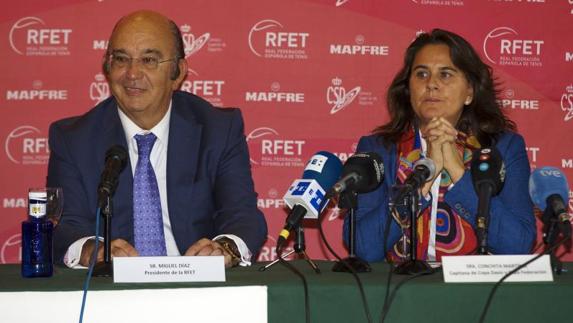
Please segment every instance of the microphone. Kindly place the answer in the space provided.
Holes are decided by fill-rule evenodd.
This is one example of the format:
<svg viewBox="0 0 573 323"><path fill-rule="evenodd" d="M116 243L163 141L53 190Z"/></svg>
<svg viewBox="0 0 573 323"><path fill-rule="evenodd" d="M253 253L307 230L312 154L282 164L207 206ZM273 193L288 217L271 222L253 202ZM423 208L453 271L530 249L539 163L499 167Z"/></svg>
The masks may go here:
<svg viewBox="0 0 573 323"><path fill-rule="evenodd" d="M333 186L340 174L342 168L342 164L338 157L331 153L324 151L320 151L311 157L304 170L302 179L298 179L293 182L286 193L283 198L285 202L291 210L279 235L277 242L277 250L285 243L289 236L291 230L298 226L303 217L310 218L317 218L327 204L326 193Z"/></svg>
<svg viewBox="0 0 573 323"><path fill-rule="evenodd" d="M401 201L407 194L415 191L421 188L423 184L431 179L435 176L436 170L435 164L432 159L426 158L422 158L415 162L413 167L413 171L406 179L404 183L399 190L395 196L393 204L398 204L397 201Z"/></svg>
<svg viewBox="0 0 573 323"><path fill-rule="evenodd" d="M101 209L105 205L107 197L112 197L118 184L118 176L125 167L127 163L128 155L124 147L119 145L114 145L106 151L105 166L100 178L100 183L98 187L98 205Z"/></svg>
<svg viewBox="0 0 573 323"><path fill-rule="evenodd" d="M366 193L374 190L380 185L383 179L384 171L384 166L381 158L376 152L368 152L364 153L356 153L347 160L342 170L342 178L336 182L326 196L330 197L348 190L358 193Z"/></svg>
<svg viewBox="0 0 573 323"><path fill-rule="evenodd" d="M474 188L478 196L478 208L477 215L476 234L478 241L478 254L483 255L487 254L487 233L489 218L490 204L491 198L499 193L503 186L505 178L505 167L499 151L494 147L490 148L485 148L474 151L471 163L471 171Z"/></svg>
<svg viewBox="0 0 573 323"><path fill-rule="evenodd" d="M571 237L571 226L568 213L567 214L568 196L569 190L567 181L565 175L558 168L552 167L544 167L539 169L535 169L532 173L529 180L529 190L530 196L533 202L539 209L544 210L544 214L542 220L545 225L548 225L551 219L557 219L559 225L563 233L567 237ZM547 235L551 234L551 232L544 234L544 241Z"/></svg>

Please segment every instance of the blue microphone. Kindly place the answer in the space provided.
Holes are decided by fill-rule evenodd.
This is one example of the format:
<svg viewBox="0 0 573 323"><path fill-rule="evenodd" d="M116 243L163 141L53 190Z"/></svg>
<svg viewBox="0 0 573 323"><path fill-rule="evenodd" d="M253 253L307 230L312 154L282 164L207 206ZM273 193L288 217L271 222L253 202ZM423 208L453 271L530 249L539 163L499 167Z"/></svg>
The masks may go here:
<svg viewBox="0 0 573 323"><path fill-rule="evenodd" d="M567 212L569 189L566 177L559 168L551 167L543 167L533 171L530 177L529 184L529 190L530 196L534 204L540 209L544 211L542 220L544 224L548 224L551 219L557 219L558 223L562 228L564 235L570 236L571 232L571 227L568 213Z"/></svg>
<svg viewBox="0 0 573 323"><path fill-rule="evenodd" d="M285 202L292 210L287 217L285 225L281 232L277 241L277 249L288 239L291 230L298 226L303 217L310 218L318 218L320 214L327 204L326 193L336 182L340 175L342 168L342 162L334 154L324 151L320 151L311 157L304 170L302 179L298 179L293 182L286 193L283 198Z"/></svg>

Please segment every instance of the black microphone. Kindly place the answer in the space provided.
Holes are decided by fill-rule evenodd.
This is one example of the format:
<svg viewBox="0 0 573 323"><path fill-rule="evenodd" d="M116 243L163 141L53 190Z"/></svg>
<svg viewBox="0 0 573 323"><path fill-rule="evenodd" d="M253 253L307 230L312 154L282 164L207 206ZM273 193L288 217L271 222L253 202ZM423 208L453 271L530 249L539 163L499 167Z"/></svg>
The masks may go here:
<svg viewBox="0 0 573 323"><path fill-rule="evenodd" d="M489 215L491 198L499 193L502 189L505 178L505 167L499 151L494 147L489 148L484 148L473 152L471 164L471 171L474 188L478 196L478 206L476 230L476 234L478 241L478 254L483 255L487 254L487 233L489 222Z"/></svg>
<svg viewBox="0 0 573 323"><path fill-rule="evenodd" d="M403 200L406 195L419 189L428 181L432 179L435 175L436 171L435 163L431 159L427 158L422 158L415 162L413 167L413 171L406 179L404 183L400 188L393 201L394 204L398 204L397 201Z"/></svg>
<svg viewBox="0 0 573 323"><path fill-rule="evenodd" d="M119 145L114 145L106 151L105 167L101 175L100 182L98 189L98 206L102 208L105 205L106 199L113 195L118 184L118 176L125 167L127 163L128 155L124 147Z"/></svg>
<svg viewBox="0 0 573 323"><path fill-rule="evenodd" d="M347 160L343 167L341 179L337 181L327 195L330 197L348 190L358 193L366 193L374 190L380 185L383 179L384 171L384 166L381 158L376 152L367 152L363 153L356 153Z"/></svg>

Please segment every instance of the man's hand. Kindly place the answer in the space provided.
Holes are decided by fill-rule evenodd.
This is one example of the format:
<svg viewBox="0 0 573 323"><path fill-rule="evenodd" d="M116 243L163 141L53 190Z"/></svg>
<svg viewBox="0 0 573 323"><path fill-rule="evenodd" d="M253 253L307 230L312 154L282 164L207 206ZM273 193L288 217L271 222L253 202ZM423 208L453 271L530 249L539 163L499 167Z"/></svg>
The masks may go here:
<svg viewBox="0 0 573 323"><path fill-rule="evenodd" d="M189 247L184 256L224 256L224 263L226 268L229 268L233 266L232 261L233 257L218 243L206 238L204 238L199 240Z"/></svg>
<svg viewBox="0 0 573 323"><path fill-rule="evenodd" d="M111 257L131 257L138 256L137 250L130 244L126 241L122 239L116 239L111 241ZM94 251L95 245L95 240L91 239L86 242L83 246L80 261L80 265L87 267L89 266L90 259ZM100 241L98 248L97 258L96 262L104 261L104 243Z"/></svg>

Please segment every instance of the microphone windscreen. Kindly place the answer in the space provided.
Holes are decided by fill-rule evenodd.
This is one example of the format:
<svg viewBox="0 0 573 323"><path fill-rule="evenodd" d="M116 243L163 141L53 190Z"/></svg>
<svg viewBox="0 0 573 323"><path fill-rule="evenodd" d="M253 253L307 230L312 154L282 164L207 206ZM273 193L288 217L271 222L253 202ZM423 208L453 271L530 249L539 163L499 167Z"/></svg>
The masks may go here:
<svg viewBox="0 0 573 323"><path fill-rule="evenodd" d="M119 160L121 163L121 167L119 168L123 169L127 163L128 155L126 150L123 146L119 145L115 145L111 147L106 151L106 156L105 160L107 161L108 159L113 158Z"/></svg>
<svg viewBox="0 0 573 323"><path fill-rule="evenodd" d="M569 188L566 177L560 169L553 167L544 167L533 170L529 180L529 193L533 202L539 209L544 210L547 208L547 199L552 195L556 194L560 195L563 201L568 201Z"/></svg>
<svg viewBox="0 0 573 323"><path fill-rule="evenodd" d="M339 178L342 168L342 163L338 157L330 152L320 151L311 157L304 170L302 178L316 180L321 187L326 191L330 190Z"/></svg>
<svg viewBox="0 0 573 323"><path fill-rule="evenodd" d="M481 185L491 185L493 195L497 195L500 191L502 189L505 178L505 167L500 153L494 146L489 148L485 148L479 149L473 152L471 164L471 170L472 178L475 190L479 193Z"/></svg>
<svg viewBox="0 0 573 323"><path fill-rule="evenodd" d="M436 168L435 164L432 159L428 158L422 158L417 161L416 161L414 165L414 169L419 166L421 166L425 167L428 171L429 172L424 180L427 181L434 177L436 173Z"/></svg>
<svg viewBox="0 0 573 323"><path fill-rule="evenodd" d="M354 173L359 174L360 178L357 182L352 184L357 193L366 193L372 191L378 187L383 180L384 172L384 167L382 159L376 152L363 152L361 153L357 153L351 156L345 163L341 176L343 177L349 174Z"/></svg>

